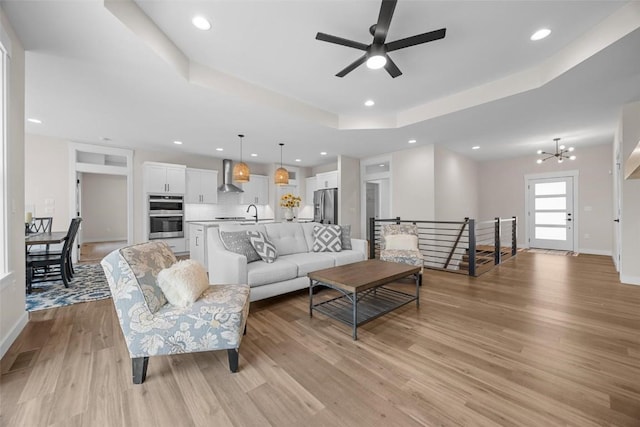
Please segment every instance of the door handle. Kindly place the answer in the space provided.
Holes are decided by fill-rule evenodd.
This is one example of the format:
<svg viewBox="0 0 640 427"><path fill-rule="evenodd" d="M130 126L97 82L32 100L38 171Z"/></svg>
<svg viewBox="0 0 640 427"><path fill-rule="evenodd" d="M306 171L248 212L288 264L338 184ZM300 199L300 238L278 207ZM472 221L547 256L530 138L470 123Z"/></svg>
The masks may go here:
<svg viewBox="0 0 640 427"><path fill-rule="evenodd" d="M615 222L619 223L620 221L620 219L614 219L614 223Z"/></svg>

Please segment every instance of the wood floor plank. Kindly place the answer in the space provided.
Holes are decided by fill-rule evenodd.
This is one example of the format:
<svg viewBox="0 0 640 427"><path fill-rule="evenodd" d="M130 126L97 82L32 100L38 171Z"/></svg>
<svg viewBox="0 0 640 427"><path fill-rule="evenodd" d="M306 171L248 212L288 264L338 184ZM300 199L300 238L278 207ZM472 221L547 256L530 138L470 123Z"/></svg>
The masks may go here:
<svg viewBox="0 0 640 427"><path fill-rule="evenodd" d="M247 333L242 340L238 373L230 373L226 351L151 357L146 380L143 385L132 385L131 362L111 299L30 313L30 321L0 363L0 425L33 426L209 426L335 426L553 426L640 426L640 286L621 285L609 256L562 256L522 253L478 278L426 270L420 292L421 307L409 304L358 328L358 341L352 341L350 328L319 313L309 318L307 290L251 304ZM412 291L411 283L397 285Z"/></svg>

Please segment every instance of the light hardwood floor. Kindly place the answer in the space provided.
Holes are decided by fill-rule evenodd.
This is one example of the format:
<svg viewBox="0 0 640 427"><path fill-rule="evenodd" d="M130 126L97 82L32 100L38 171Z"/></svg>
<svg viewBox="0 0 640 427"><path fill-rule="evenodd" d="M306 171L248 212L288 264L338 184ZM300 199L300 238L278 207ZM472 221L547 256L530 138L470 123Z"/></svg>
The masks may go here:
<svg viewBox="0 0 640 427"><path fill-rule="evenodd" d="M309 319L307 294L303 292L253 304L240 354L240 372L229 373L226 351L151 358L145 384L132 385L130 360L110 299L37 313L1 362L0 424L10 426L395 426L597 426L640 426L640 286L620 285L609 257L581 255L576 257L523 253L476 280L456 274L426 271L419 310L414 303L359 328L359 341L352 341L348 328L317 313Z"/></svg>

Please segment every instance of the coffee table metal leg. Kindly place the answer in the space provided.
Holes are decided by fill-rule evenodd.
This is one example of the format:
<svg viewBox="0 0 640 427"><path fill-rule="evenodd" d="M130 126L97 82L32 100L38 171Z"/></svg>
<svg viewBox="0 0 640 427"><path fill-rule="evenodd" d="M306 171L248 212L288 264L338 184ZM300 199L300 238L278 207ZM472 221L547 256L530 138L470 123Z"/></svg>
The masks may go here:
<svg viewBox="0 0 640 427"><path fill-rule="evenodd" d="M420 278L421 276L418 272L415 276L416 286L416 304L418 308L420 305L419 294L420 282Z"/></svg>
<svg viewBox="0 0 640 427"><path fill-rule="evenodd" d="M357 340L357 296L356 292L353 292L353 298L352 302L353 306L353 332L352 336L353 340Z"/></svg>
<svg viewBox="0 0 640 427"><path fill-rule="evenodd" d="M309 311L310 317L312 317L313 301L313 281L314 280L310 279L309 288Z"/></svg>

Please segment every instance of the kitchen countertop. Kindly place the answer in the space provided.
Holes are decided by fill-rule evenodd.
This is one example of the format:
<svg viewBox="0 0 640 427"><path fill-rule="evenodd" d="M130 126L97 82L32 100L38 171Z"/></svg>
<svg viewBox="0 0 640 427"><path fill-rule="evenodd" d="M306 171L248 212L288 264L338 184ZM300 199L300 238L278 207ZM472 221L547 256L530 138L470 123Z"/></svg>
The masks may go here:
<svg viewBox="0 0 640 427"><path fill-rule="evenodd" d="M196 220L184 221L189 224L208 226L216 226L222 223L230 223L246 225L254 224L255 220L252 218L248 218L244 219L223 219L201 220ZM259 219L258 223L266 223L275 222L274 218L267 218L263 219Z"/></svg>

